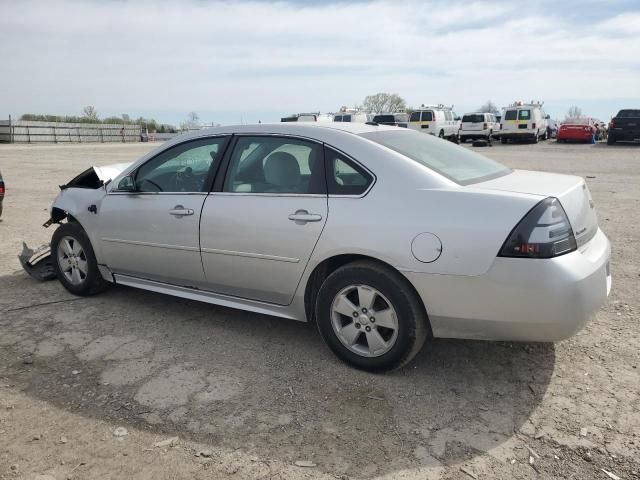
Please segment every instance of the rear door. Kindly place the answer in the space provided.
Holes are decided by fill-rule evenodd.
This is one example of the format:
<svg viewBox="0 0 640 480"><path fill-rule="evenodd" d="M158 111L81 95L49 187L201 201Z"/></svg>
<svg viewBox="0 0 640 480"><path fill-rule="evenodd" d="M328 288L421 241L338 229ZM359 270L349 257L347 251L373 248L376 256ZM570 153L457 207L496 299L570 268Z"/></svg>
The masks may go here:
<svg viewBox="0 0 640 480"><path fill-rule="evenodd" d="M279 136L239 136L229 157L225 178L207 198L203 208L200 232L201 255L208 289L223 294L282 305L290 303L307 264L327 220L327 198L322 145L305 139Z"/></svg>

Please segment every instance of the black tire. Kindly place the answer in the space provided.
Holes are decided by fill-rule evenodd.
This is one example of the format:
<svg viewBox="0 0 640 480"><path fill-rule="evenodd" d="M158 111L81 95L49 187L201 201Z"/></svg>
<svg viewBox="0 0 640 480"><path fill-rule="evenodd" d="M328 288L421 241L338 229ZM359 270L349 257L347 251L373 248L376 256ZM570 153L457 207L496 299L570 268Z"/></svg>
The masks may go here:
<svg viewBox="0 0 640 480"><path fill-rule="evenodd" d="M508 139L503 137L500 138L501 144L506 144L508 143Z"/></svg>
<svg viewBox="0 0 640 480"><path fill-rule="evenodd" d="M357 261L339 268L327 277L320 288L316 301L316 312L317 326L324 341L340 359L359 369L374 372L386 371L399 368L408 363L421 349L430 331L428 319L424 306L408 280L399 273L388 267L371 261ZM387 298L396 312L398 326L396 340L390 350L379 356L371 357L363 356L351 351L341 342L332 326L332 304L339 292L352 285L364 285L375 289Z"/></svg>
<svg viewBox="0 0 640 480"><path fill-rule="evenodd" d="M608 138L607 139L607 144L610 145L614 145L616 142L615 137L614 139L613 135L609 134Z"/></svg>
<svg viewBox="0 0 640 480"><path fill-rule="evenodd" d="M444 137L444 132L445 131L441 130L438 135L439 138L443 139Z"/></svg>
<svg viewBox="0 0 640 480"><path fill-rule="evenodd" d="M463 144L466 143L466 138L461 136L460 138L459 136L459 142Z"/></svg>
<svg viewBox="0 0 640 480"><path fill-rule="evenodd" d="M108 287L109 283L104 280L100 274L94 252L89 239L82 227L76 222L72 221L61 225L55 231L52 237L51 246L52 264L57 277L64 287L70 292L79 296L90 296L99 293ZM69 237L79 244L82 248L83 253L82 257L86 262L87 269L85 277L81 279L80 284L74 284L68 280L60 264L60 259L58 252L60 243L65 237Z"/></svg>
<svg viewBox="0 0 640 480"><path fill-rule="evenodd" d="M539 141L539 137L537 131L534 135L534 137L532 141L532 143L537 144Z"/></svg>

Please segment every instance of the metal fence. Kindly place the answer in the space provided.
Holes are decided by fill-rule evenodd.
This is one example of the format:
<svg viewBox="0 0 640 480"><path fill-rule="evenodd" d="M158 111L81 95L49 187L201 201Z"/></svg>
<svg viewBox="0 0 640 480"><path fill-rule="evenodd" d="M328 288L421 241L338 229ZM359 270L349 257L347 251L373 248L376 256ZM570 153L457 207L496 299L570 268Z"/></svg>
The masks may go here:
<svg viewBox="0 0 640 480"><path fill-rule="evenodd" d="M138 125L108 124L66 123L30 121L17 121L9 119L0 121L0 143L108 143L119 142L123 143L140 142L142 138L142 127Z"/></svg>

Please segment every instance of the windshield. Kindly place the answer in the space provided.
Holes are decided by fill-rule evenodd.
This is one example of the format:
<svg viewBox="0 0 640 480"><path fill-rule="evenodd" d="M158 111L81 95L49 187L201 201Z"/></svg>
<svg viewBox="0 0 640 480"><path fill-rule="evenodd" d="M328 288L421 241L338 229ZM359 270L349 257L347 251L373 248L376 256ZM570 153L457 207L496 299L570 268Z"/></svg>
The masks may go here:
<svg viewBox="0 0 640 480"><path fill-rule="evenodd" d="M380 131L361 134L361 136L401 154L439 173L460 185L466 185L509 174L511 170L503 165L488 158L451 143L420 132L401 130L399 131Z"/></svg>
<svg viewBox="0 0 640 480"><path fill-rule="evenodd" d="M484 115L480 114L468 114L463 116L462 121L462 122L469 123L480 123L484 122Z"/></svg>
<svg viewBox="0 0 640 480"><path fill-rule="evenodd" d="M504 119L507 120L516 120L517 116L517 110L508 110L505 112Z"/></svg>
<svg viewBox="0 0 640 480"><path fill-rule="evenodd" d="M394 123L395 119L394 115L377 115L373 117L373 122L380 123Z"/></svg>
<svg viewBox="0 0 640 480"><path fill-rule="evenodd" d="M620 118L629 118L640 117L640 110L635 110L630 109L626 110L622 110L616 115Z"/></svg>

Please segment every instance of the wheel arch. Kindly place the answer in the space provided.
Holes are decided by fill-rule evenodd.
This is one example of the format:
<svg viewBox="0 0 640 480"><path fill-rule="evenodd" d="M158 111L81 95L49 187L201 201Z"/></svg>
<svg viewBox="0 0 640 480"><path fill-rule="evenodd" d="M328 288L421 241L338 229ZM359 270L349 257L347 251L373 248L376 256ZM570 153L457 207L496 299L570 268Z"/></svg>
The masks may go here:
<svg viewBox="0 0 640 480"><path fill-rule="evenodd" d="M309 276L305 286L304 299L304 305L306 317L309 322L315 323L315 305L318 292L325 279L332 273L342 266L358 261L366 261L374 263L396 272L406 283L416 297L423 309L427 323L427 328L431 331L430 323L426 306L422 298L410 280L400 271L389 263L369 255L348 253L334 255L323 260L317 264Z"/></svg>

